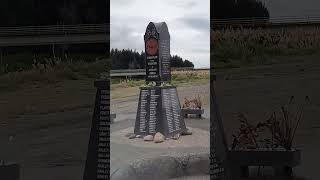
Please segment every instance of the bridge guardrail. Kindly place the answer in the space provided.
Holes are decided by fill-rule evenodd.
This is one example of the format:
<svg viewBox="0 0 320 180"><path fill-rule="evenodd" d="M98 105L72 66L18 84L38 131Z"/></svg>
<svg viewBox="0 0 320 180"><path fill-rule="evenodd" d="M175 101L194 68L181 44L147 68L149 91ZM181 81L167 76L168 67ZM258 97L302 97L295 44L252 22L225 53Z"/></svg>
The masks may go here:
<svg viewBox="0 0 320 180"><path fill-rule="evenodd" d="M80 24L76 25L57 25L39 26L35 26L13 27L0 27L0 37L21 36L30 36L49 35L59 35L66 34L64 35L76 34L80 34L101 33L108 33L109 31L109 25L105 24Z"/></svg>
<svg viewBox="0 0 320 180"><path fill-rule="evenodd" d="M120 70L111 70L111 72L110 76L113 77L120 77L137 76L145 76L146 74L146 70L144 69L122 69ZM189 70L196 71L210 70L210 68L197 68L199 69L191 68L172 68L172 71L185 71Z"/></svg>

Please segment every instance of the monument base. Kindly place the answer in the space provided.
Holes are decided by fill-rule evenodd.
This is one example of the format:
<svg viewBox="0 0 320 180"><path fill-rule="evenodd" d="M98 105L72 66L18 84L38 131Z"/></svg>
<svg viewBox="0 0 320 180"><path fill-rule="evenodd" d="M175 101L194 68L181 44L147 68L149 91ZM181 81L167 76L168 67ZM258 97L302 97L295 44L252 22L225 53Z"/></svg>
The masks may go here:
<svg viewBox="0 0 320 180"><path fill-rule="evenodd" d="M162 133L165 137L169 138L177 134L187 130L186 127L183 116L181 113L181 109L177 91L176 87L174 86L163 87L159 86L152 87L140 87L140 92L139 101L136 119L134 132L136 135L140 135L144 136L149 135L153 135L158 132Z"/></svg>

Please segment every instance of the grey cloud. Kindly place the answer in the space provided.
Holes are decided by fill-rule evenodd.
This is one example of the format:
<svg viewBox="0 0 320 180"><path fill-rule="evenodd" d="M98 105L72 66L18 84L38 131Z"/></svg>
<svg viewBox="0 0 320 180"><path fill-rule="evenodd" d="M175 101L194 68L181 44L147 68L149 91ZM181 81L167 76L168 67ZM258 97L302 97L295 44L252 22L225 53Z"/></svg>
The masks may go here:
<svg viewBox="0 0 320 180"><path fill-rule="evenodd" d="M166 12L163 16L169 27L169 31L171 35L171 53L177 54L185 59L188 59L194 63L196 67L201 67L208 66L209 62L209 43L204 42L210 38L206 37L209 32L209 15L206 17L203 11L200 7L201 2L197 1L165 0L161 1L161 7L168 7L171 12L172 17L166 17ZM118 0L114 0L111 2L117 3L112 5L114 8L111 15L111 48L126 49L135 49L138 51L144 51L143 35L146 27L150 21L159 21L160 18L155 16L155 13L163 14L162 12L156 9L152 16L147 16L142 13L132 13L129 15L126 11L134 12L133 9L138 8L142 9L148 5L139 4L141 1L130 2L129 4L124 0L116 1Z"/></svg>
<svg viewBox="0 0 320 180"><path fill-rule="evenodd" d="M133 49L138 47L139 38L133 35L134 30L132 28L122 25L124 26L113 27L111 30L111 47L114 48L118 48L122 49L123 47L132 48L134 48Z"/></svg>
<svg viewBox="0 0 320 180"><path fill-rule="evenodd" d="M168 3L174 5L176 7L182 8L184 9L191 8L197 5L198 3L198 1L195 1L187 2L184 0L167 0Z"/></svg>
<svg viewBox="0 0 320 180"><path fill-rule="evenodd" d="M137 1L135 0L113 0L110 2L113 7L113 5L118 6L125 6L123 5L127 6L135 3Z"/></svg>
<svg viewBox="0 0 320 180"><path fill-rule="evenodd" d="M209 17L207 18L190 17L183 17L178 19L188 26L194 29L194 30L203 31L209 31L210 23Z"/></svg>

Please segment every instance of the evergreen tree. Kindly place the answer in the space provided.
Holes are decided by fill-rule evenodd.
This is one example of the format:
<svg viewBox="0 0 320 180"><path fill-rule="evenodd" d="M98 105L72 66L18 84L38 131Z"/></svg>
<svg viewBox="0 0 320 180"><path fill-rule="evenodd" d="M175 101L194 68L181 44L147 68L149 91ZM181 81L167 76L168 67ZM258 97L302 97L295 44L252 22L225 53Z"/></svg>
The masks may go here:
<svg viewBox="0 0 320 180"><path fill-rule="evenodd" d="M145 67L145 54L142 50L140 53L132 50L130 49L124 49L120 50L116 49L112 49L110 50L110 54L112 62L112 69L144 69ZM171 66L174 67L194 67L193 63L188 60L184 60L180 57L178 55L175 55L171 56Z"/></svg>

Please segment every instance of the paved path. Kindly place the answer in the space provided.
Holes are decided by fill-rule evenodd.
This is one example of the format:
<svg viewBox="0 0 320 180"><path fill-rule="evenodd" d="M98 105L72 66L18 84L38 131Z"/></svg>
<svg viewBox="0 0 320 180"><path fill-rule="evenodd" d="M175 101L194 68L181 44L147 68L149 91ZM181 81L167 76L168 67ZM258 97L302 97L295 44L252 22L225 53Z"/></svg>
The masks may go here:
<svg viewBox="0 0 320 180"><path fill-rule="evenodd" d="M127 132L133 131L132 125L135 121L123 121L114 123L111 127L112 130L111 135L111 173L115 172L117 169L122 167L134 161L142 158L151 157L155 157L160 155L169 154L174 152L181 153L192 153L209 152L209 119L187 119L186 122L187 127L192 127L193 135L189 136L185 136L181 137L178 141L170 140L160 144L156 144L152 142L145 142L141 139L128 140L130 139L124 137Z"/></svg>

